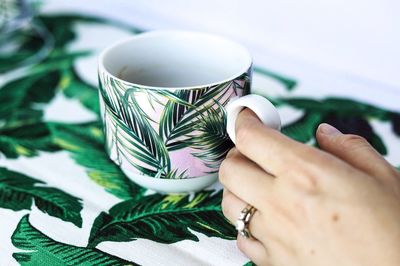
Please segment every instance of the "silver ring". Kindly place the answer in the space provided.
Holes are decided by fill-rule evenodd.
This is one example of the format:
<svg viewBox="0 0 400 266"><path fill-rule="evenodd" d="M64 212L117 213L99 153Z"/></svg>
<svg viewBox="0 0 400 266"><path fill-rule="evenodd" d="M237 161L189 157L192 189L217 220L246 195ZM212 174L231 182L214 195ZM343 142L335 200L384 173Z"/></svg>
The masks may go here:
<svg viewBox="0 0 400 266"><path fill-rule="evenodd" d="M241 236L248 238L252 237L252 236L249 229L249 224L254 213L255 213L256 209L252 206L249 203L241 212L236 222L236 228Z"/></svg>

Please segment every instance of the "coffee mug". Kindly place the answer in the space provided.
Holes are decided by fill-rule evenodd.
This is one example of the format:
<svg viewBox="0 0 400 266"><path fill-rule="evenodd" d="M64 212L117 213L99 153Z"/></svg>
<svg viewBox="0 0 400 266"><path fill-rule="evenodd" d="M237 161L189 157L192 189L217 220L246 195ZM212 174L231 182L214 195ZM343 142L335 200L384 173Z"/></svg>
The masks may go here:
<svg viewBox="0 0 400 266"><path fill-rule="evenodd" d="M160 192L175 193L198 191L216 182L219 167L226 154L234 146L230 138L235 141L235 125L236 117L242 108L247 107L253 110L262 121L272 128L280 129L280 120L277 111L267 99L250 93L252 62L250 54L243 46L222 37L204 33L181 31L154 31L137 35L127 40L119 42L104 50L99 57L99 91L101 112L104 128L106 150L111 158L129 178L140 185Z"/></svg>

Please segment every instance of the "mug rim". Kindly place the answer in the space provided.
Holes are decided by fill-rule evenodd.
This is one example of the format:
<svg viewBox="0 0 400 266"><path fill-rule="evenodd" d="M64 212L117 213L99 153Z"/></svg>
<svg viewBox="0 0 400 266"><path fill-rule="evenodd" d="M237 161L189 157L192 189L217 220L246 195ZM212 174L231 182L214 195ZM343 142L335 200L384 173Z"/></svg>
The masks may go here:
<svg viewBox="0 0 400 266"><path fill-rule="evenodd" d="M161 90L174 91L178 89L183 90L200 89L198 88L210 87L225 83L236 79L245 73L251 68L253 63L253 59L249 51L241 44L228 38L215 34L204 32L199 31L177 30L154 30L135 35L121 40L114 43L102 50L98 57L98 73L104 72L113 79L131 86L138 87L145 89ZM145 38L150 37L154 35L161 35L164 34L179 34L202 35L208 38L216 38L222 41L229 42L237 46L246 56L246 63L239 69L241 70L227 78L219 80L215 82L201 84L189 86L178 86L174 87L152 86L131 82L120 78L113 74L108 71L104 65L104 59L107 54L118 47L125 44L136 40Z"/></svg>

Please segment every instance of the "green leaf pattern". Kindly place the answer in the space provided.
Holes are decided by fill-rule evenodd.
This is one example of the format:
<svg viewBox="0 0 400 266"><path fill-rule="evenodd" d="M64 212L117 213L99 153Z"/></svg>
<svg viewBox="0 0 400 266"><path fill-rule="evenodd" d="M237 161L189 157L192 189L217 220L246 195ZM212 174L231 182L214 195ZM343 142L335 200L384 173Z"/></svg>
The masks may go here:
<svg viewBox="0 0 400 266"><path fill-rule="evenodd" d="M28 215L26 215L20 221L12 237L12 241L14 246L22 250L13 254L13 257L22 265L30 266L39 265L111 265L138 265L136 264L111 255L97 249L92 248L78 247L58 242L45 235L30 224Z"/></svg>
<svg viewBox="0 0 400 266"><path fill-rule="evenodd" d="M131 241L140 238L144 238L163 243L173 243L185 239L189 239L195 241L199 240L189 229L199 232L211 237L218 237L228 239L235 239L237 233L234 227L226 221L221 211L220 200L221 202L221 192L217 193L210 191L204 191L194 195L193 199L189 200L189 195L170 195L166 196L157 194L144 197L137 201L133 200L124 201L111 208L108 213L103 212L95 219L89 239L89 246L94 247L104 241Z"/></svg>
<svg viewBox="0 0 400 266"><path fill-rule="evenodd" d="M56 188L41 186L45 183L17 172L9 170L6 168L0 167L0 207L17 211L27 209L25 210L30 210L33 202L39 210L50 215L61 219L67 222L71 222L80 228L82 225L82 219L80 212L82 209L82 205L79 199L63 191Z"/></svg>

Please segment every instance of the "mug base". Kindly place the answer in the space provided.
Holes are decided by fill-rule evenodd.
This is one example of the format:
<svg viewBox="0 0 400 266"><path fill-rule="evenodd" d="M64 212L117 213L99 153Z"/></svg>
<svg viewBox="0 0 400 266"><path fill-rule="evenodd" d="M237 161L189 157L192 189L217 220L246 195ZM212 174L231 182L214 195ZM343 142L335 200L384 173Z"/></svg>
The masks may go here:
<svg viewBox="0 0 400 266"><path fill-rule="evenodd" d="M155 191L161 193L168 193L166 194L175 193L185 193L196 192L201 190L211 185L217 181L219 175L215 174L187 179L163 179L150 177L143 175L133 173L127 169L121 166L122 171L126 174L129 179L141 186Z"/></svg>

